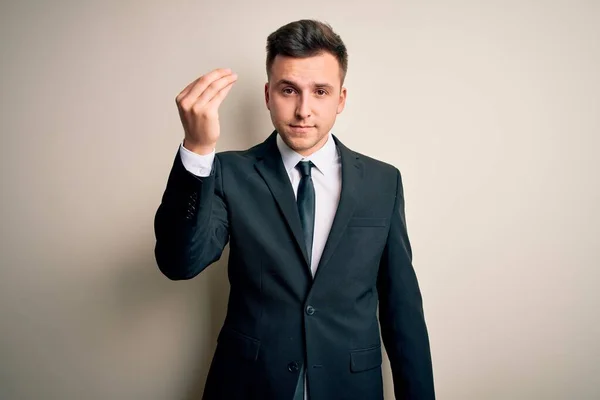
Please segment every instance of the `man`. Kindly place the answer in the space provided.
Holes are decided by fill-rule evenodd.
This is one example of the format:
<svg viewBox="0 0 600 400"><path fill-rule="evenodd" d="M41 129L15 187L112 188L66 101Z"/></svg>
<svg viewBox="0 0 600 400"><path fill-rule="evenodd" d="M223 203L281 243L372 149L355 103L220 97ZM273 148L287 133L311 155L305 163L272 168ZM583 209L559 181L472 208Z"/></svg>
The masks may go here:
<svg viewBox="0 0 600 400"><path fill-rule="evenodd" d="M329 25L308 19L287 24L268 36L265 99L275 130L264 142L247 150L214 153L220 132L217 110L238 77L228 69L218 69L191 82L176 98L185 136L176 156L155 221L156 244L155 255L160 270L172 280L191 279L220 257L226 244L230 244L229 266L230 295L227 312L205 386L204 399L318 400L335 399L382 399L381 350L377 305L382 338L391 362L396 399L434 399L434 391L429 342L405 221L402 181L398 169L348 149L330 132L337 116L344 108L347 91L343 84L348 65L346 47Z"/></svg>

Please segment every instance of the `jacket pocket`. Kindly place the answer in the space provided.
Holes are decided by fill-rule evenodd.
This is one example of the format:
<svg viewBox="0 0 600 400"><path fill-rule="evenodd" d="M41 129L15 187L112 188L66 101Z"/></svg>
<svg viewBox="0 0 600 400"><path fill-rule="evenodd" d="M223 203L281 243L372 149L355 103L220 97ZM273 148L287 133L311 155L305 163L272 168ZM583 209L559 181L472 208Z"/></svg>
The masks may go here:
<svg viewBox="0 0 600 400"><path fill-rule="evenodd" d="M225 328L224 326L219 335L217 341L224 351L230 354L235 355L250 361L256 361L258 357L260 346L260 341L230 328Z"/></svg>
<svg viewBox="0 0 600 400"><path fill-rule="evenodd" d="M381 345L365 349L357 350L350 352L350 368L352 372L359 372L368 370L376 368L382 365L382 358Z"/></svg>
<svg viewBox="0 0 600 400"><path fill-rule="evenodd" d="M387 223L387 218L366 218L354 217L349 220L348 227L385 227Z"/></svg>

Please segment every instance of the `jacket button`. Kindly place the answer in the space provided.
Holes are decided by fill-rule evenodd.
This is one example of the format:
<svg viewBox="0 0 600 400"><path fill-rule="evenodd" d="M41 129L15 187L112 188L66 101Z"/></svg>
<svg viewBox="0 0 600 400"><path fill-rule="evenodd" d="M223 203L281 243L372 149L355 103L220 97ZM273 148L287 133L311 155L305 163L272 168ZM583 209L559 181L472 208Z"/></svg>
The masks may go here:
<svg viewBox="0 0 600 400"><path fill-rule="evenodd" d="M299 368L298 363L296 362L291 362L288 364L288 368L289 372L295 373L298 372Z"/></svg>
<svg viewBox="0 0 600 400"><path fill-rule="evenodd" d="M313 307L309 305L306 309L306 313L309 315L313 315L315 312L315 311L314 307Z"/></svg>

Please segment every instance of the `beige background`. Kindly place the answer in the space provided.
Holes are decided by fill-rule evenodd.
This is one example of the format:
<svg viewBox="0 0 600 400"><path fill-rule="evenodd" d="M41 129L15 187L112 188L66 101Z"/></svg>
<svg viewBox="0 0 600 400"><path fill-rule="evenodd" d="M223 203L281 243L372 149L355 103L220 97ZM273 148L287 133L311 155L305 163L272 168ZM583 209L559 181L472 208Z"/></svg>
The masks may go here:
<svg viewBox="0 0 600 400"><path fill-rule="evenodd" d="M600 2L596 1L261 1L41 1L3 1L0 11L1 246L0 250L0 399L199 400L225 309L228 290L224 259L190 282L171 282L160 274L153 259L153 219L182 133L174 100L177 93L200 74L220 66L232 67L241 77L222 107L223 136L219 150L245 148L265 139L272 129L262 96L266 35L290 20L312 17L330 22L349 46L348 105L333 131L349 147L398 166L404 177L409 228L431 339L438 399L600 399L600 320L598 286L600 279L600 162ZM384 367L387 398L393 398L387 362Z"/></svg>

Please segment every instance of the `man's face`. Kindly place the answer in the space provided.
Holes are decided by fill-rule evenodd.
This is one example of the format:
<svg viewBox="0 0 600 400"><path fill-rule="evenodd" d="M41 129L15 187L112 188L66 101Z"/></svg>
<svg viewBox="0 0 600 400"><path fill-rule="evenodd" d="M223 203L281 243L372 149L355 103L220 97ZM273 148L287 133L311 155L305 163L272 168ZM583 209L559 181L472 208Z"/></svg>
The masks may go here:
<svg viewBox="0 0 600 400"><path fill-rule="evenodd" d="M301 155L307 156L319 149L326 143L328 134L335 122L337 115L344 109L346 96L346 89L341 87L341 72L338 60L331 54L326 52L319 55L305 58L295 58L276 55L271 68L269 81L265 86L265 101L270 112L273 125L287 145Z"/></svg>

